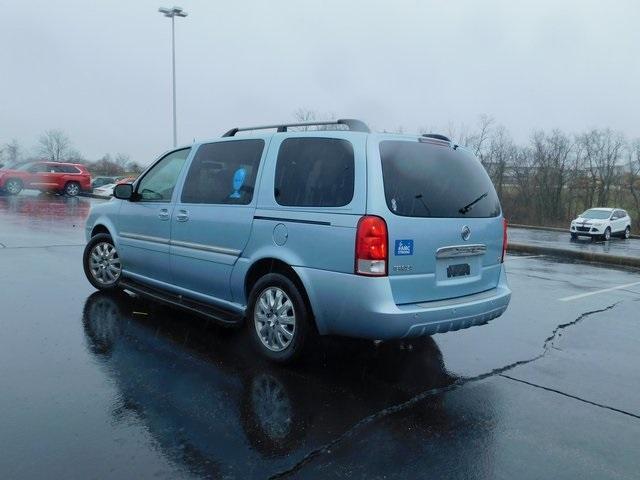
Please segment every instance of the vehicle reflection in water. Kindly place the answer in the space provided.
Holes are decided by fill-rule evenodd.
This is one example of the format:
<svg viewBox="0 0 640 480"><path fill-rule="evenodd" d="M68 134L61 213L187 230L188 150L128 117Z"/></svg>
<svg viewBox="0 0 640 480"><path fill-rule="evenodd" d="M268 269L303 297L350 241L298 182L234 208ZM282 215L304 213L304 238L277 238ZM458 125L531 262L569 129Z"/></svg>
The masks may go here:
<svg viewBox="0 0 640 480"><path fill-rule="evenodd" d="M151 433L164 455L194 475L210 477L248 477L263 478L290 467L311 451L333 440L362 419L385 408L406 401L418 393L452 384L456 379L446 372L439 349L433 339L426 337L405 343L388 343L376 347L370 342L331 340L302 365L287 368L270 364L260 359L240 332L221 329L203 320L120 293L96 292L86 300L83 319L88 348L106 370L118 389L119 403L112 412L116 419L139 422ZM399 423L425 430L424 435L440 437L453 428L442 395L436 395L421 409L412 408L410 414ZM391 426L387 433L401 443L404 433Z"/></svg>
<svg viewBox="0 0 640 480"><path fill-rule="evenodd" d="M9 220L14 223L26 225L30 228L45 225L52 225L58 227L67 227L69 223L74 224L83 224L90 211L91 204L88 199L79 197L70 197L46 193L34 194L27 193L13 196L0 195L0 214L4 220Z"/></svg>

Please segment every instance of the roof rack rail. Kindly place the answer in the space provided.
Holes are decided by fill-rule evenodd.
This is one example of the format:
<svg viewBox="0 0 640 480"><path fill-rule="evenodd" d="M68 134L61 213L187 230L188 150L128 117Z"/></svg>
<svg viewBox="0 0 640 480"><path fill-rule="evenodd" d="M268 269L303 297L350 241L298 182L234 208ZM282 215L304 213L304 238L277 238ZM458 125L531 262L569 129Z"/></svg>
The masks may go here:
<svg viewBox="0 0 640 480"><path fill-rule="evenodd" d="M233 128L224 133L222 136L227 137L235 136L238 132L245 131L268 129L275 129L279 132L287 132L290 127L322 126L325 125L346 125L350 131L370 133L370 129L363 121L355 119L337 119L339 120L306 122L298 123L293 123L251 127Z"/></svg>
<svg viewBox="0 0 640 480"><path fill-rule="evenodd" d="M444 141L449 142L451 142L450 138L446 136L441 134L432 133L428 133L426 134L422 134L422 137L430 138Z"/></svg>

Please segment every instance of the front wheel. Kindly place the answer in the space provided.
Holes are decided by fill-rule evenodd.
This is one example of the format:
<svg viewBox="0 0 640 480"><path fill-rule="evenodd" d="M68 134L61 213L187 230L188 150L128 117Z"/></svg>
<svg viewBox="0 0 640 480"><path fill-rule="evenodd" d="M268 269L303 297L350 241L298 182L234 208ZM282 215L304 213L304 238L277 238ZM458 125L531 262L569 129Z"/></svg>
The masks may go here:
<svg viewBox="0 0 640 480"><path fill-rule="evenodd" d="M304 300L297 286L286 276L276 273L272 273L264 276L255 284L249 297L247 313L247 327L258 350L267 358L278 363L287 363L291 362L299 357L313 332L311 313Z"/></svg>
<svg viewBox="0 0 640 480"><path fill-rule="evenodd" d="M571 233L571 240L577 240L578 236L576 233Z"/></svg>
<svg viewBox="0 0 640 480"><path fill-rule="evenodd" d="M88 243L85 248L83 256L83 265L85 274L90 283L96 288L100 290L111 290L117 288L122 271L122 265L118 253L114 244L112 238L109 234L102 233L94 236Z"/></svg>
<svg viewBox="0 0 640 480"><path fill-rule="evenodd" d="M65 186L64 190L64 194L71 197L77 196L80 192L80 185L76 182L68 182Z"/></svg>
<svg viewBox="0 0 640 480"><path fill-rule="evenodd" d="M611 230L608 226L605 230L603 237L603 238L605 241L609 241L611 238Z"/></svg>

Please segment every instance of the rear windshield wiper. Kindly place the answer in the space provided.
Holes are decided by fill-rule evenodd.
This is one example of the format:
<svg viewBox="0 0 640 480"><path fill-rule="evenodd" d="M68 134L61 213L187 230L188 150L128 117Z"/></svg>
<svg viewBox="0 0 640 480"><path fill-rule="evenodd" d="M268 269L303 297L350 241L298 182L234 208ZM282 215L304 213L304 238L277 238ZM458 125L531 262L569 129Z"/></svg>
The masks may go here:
<svg viewBox="0 0 640 480"><path fill-rule="evenodd" d="M488 192L486 192L481 195L468 204L459 209L459 213L464 214L468 213L473 207L474 205L483 199L488 196Z"/></svg>

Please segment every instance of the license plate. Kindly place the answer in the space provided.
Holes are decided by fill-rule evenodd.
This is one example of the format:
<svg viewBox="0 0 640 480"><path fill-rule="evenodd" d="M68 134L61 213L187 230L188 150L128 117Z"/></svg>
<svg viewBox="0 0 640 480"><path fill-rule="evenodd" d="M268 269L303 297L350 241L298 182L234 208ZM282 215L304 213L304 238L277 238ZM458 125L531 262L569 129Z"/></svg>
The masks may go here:
<svg viewBox="0 0 640 480"><path fill-rule="evenodd" d="M447 277L449 278L456 277L465 276L470 274L470 266L467 262L463 264L459 264L449 265L447 268Z"/></svg>

